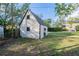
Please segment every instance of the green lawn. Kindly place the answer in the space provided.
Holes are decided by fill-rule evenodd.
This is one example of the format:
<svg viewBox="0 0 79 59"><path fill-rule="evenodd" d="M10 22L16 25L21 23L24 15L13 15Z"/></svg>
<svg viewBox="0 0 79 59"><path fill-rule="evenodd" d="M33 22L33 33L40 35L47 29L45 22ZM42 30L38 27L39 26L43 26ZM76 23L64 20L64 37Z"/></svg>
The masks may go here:
<svg viewBox="0 0 79 59"><path fill-rule="evenodd" d="M60 55L79 55L79 32L71 32L73 33L69 32L50 32L52 33L48 33L50 34L46 37L40 40L28 39L29 38L25 39L25 38L12 39L12 41L10 41L3 46L1 46L0 51L0 55L52 55L53 56L58 55L62 56Z"/></svg>

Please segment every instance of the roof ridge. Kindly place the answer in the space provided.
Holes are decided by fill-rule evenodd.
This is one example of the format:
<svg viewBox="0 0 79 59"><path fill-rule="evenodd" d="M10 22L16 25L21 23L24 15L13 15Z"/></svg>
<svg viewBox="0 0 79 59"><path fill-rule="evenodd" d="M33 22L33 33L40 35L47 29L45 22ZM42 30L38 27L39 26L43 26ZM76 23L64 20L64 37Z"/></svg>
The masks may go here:
<svg viewBox="0 0 79 59"><path fill-rule="evenodd" d="M45 25L42 19L37 15L30 10L30 11L35 17L36 19L37 17L37 21L40 23L38 24Z"/></svg>
<svg viewBox="0 0 79 59"><path fill-rule="evenodd" d="M26 15L29 10L37 20L40 25L44 25L43 20L41 18L31 11L31 9L27 9L19 25L21 25L22 22Z"/></svg>

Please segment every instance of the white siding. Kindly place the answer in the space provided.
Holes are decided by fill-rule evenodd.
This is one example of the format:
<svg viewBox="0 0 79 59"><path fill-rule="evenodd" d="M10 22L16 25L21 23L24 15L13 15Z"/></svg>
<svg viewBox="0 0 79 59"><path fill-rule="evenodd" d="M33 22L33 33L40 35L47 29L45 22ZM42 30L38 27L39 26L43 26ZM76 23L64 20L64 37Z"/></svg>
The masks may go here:
<svg viewBox="0 0 79 59"><path fill-rule="evenodd" d="M0 38L3 38L4 36L4 30L3 26L0 26Z"/></svg>
<svg viewBox="0 0 79 59"><path fill-rule="evenodd" d="M45 32L47 37L48 34L48 30L47 32L48 28L45 26L41 25L41 38L45 37L44 36L44 32ZM46 31L43 29L46 28Z"/></svg>
<svg viewBox="0 0 79 59"><path fill-rule="evenodd" d="M20 33L21 37L30 38L40 39L38 38L41 36L42 39L44 36L44 32L45 32L47 36L47 27L42 25L41 24L41 28L40 27L39 25L40 25L37 20L32 14L31 12L27 12L26 16L23 21L20 27ZM30 15L30 19L27 19L27 15ZM27 27L30 27L30 31L27 31ZM40 29L42 29L41 30L40 34L41 34L40 36L39 33ZM44 28L46 28L46 31L44 31Z"/></svg>
<svg viewBox="0 0 79 59"><path fill-rule="evenodd" d="M20 30L20 35L23 37L34 38L39 39L39 24L33 15L29 12L28 12L26 16L29 15L30 15L30 19L27 19L27 17L25 17L21 25L20 29L21 31ZM29 28L30 26L30 31L28 31L26 30L28 26Z"/></svg>

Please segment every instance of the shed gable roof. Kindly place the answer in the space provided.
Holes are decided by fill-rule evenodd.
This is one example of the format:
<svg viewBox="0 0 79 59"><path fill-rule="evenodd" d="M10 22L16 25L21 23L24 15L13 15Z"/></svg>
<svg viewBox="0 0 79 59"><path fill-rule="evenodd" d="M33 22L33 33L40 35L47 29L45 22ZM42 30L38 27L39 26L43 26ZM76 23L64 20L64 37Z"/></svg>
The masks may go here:
<svg viewBox="0 0 79 59"><path fill-rule="evenodd" d="M22 22L26 15L29 10L36 19L40 25L44 25L43 20L35 14L30 10L28 9L25 13L19 25L21 25Z"/></svg>

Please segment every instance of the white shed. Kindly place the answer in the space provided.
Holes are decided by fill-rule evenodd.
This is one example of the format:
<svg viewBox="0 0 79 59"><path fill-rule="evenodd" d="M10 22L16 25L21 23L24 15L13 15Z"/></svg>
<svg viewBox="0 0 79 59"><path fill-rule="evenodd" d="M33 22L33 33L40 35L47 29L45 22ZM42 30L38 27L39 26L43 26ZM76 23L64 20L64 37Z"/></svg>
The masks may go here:
<svg viewBox="0 0 79 59"><path fill-rule="evenodd" d="M0 26L0 38L3 38L4 36L4 28L1 24Z"/></svg>
<svg viewBox="0 0 79 59"><path fill-rule="evenodd" d="M47 36L48 32L47 26L45 26L42 20L40 19L42 18L40 18L30 10L27 10L20 24L20 36L22 37L31 38L40 39L46 36Z"/></svg>

